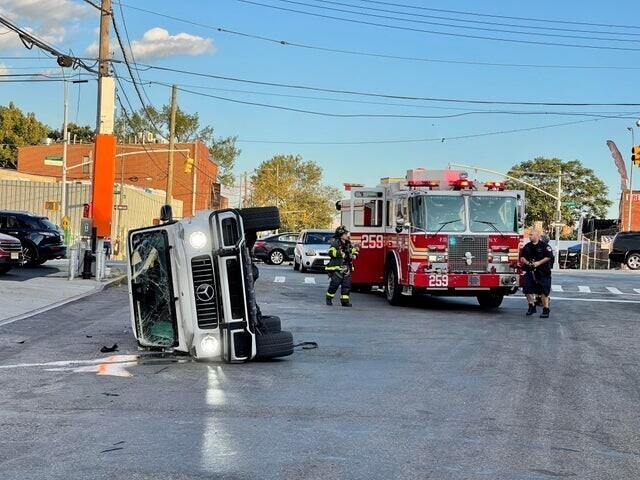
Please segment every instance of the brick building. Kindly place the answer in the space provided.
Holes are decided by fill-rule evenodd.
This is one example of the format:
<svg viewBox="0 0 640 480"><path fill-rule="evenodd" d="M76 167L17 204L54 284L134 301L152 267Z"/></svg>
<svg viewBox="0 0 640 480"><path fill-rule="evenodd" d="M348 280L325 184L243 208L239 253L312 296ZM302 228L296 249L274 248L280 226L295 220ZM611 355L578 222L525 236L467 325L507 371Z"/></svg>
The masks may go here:
<svg viewBox="0 0 640 480"><path fill-rule="evenodd" d="M630 197L628 188L622 192L620 202L620 231L633 230L640 230L640 191L634 190L631 196L631 202L629 199ZM630 229L629 227L629 207L631 207L631 216Z"/></svg>
<svg viewBox="0 0 640 480"><path fill-rule="evenodd" d="M218 181L218 166L213 161L205 144L199 141L176 144L174 148L174 157L172 191L172 197L183 202L183 211L185 216L192 216L196 210L225 208L226 202L220 195L220 185ZM118 144L116 153L115 184L128 184L139 187L166 190L167 184L168 144L161 143L133 144ZM53 177L60 180L62 175L62 144L19 147L18 153L18 172ZM94 143L69 144L67 151L67 181L80 180L91 180L92 176L91 160L94 153ZM195 159L191 173L186 173L184 167L186 158Z"/></svg>

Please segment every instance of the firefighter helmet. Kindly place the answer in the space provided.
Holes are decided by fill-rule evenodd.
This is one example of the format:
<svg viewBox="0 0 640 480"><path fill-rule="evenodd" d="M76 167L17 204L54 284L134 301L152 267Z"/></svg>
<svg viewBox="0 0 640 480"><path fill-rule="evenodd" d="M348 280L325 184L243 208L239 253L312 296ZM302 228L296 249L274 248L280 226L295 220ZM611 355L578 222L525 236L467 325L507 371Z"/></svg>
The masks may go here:
<svg viewBox="0 0 640 480"><path fill-rule="evenodd" d="M334 238L339 238L344 234L349 232L346 228L345 226L340 226L338 227L337 227L334 234Z"/></svg>

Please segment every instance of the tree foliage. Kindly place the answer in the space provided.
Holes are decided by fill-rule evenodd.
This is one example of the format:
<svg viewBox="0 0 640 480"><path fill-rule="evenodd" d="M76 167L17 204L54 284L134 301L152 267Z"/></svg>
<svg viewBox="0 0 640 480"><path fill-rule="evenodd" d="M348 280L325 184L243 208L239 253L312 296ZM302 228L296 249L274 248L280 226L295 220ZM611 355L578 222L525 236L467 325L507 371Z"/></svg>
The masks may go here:
<svg viewBox="0 0 640 480"><path fill-rule="evenodd" d="M17 165L18 147L28 145L37 145L46 137L50 127L37 120L34 113L25 114L11 102L8 107L0 106L0 168L10 168L15 169Z"/></svg>
<svg viewBox="0 0 640 480"><path fill-rule="evenodd" d="M558 173L562 171L562 203L575 203L575 206L561 205L561 221L570 226L575 225L581 216L591 215L600 218L605 216L608 208L612 202L607 198L608 188L606 184L599 179L591 169L584 167L579 160L566 161L556 158L535 157L535 159L522 162L509 170L508 175L533 185L557 197L558 187ZM548 230L551 224L556 218L556 200L524 184L511 180L507 180L506 185L508 189L525 189L527 223L532 224L536 221L542 221L544 228Z"/></svg>
<svg viewBox="0 0 640 480"><path fill-rule="evenodd" d="M336 187L322 185L322 169L314 161L304 161L300 156L286 155L277 155L267 161L261 163L251 178L253 188L251 202L255 206L265 206L274 205L278 207L280 211L282 230L291 231L298 231L304 228L330 228L335 212L335 201L340 198L340 192Z"/></svg>
<svg viewBox="0 0 640 480"><path fill-rule="evenodd" d="M71 143L77 142L78 143L92 143L95 137L95 130L89 125L81 126L74 123L68 123L67 128L69 138ZM50 130L47 136L52 139L58 141L62 140L63 135L61 130Z"/></svg>
<svg viewBox="0 0 640 480"><path fill-rule="evenodd" d="M200 140L208 146L210 154L219 166L219 182L226 186L233 186L235 179L233 169L235 162L241 151L236 145L237 137L214 137L214 127L210 126L201 127L198 113L188 114L178 107L176 109L175 136L176 142L185 143ZM168 140L170 127L171 109L170 105L165 105L160 109L149 106L127 116L121 116L116 120L115 133L119 141L133 141L138 133L149 132Z"/></svg>

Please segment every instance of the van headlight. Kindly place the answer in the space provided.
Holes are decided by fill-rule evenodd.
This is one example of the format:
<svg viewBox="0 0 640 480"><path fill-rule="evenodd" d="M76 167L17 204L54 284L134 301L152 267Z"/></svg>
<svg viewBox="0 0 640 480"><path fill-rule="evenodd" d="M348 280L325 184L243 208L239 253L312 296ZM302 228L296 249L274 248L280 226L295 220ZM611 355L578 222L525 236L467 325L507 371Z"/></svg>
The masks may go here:
<svg viewBox="0 0 640 480"><path fill-rule="evenodd" d="M201 351L202 355L211 356L217 354L219 349L219 343L218 339L212 336L207 336L201 339Z"/></svg>
<svg viewBox="0 0 640 480"><path fill-rule="evenodd" d="M307 249L309 250L306 250L305 254L308 256L314 256L316 255L316 251L311 249Z"/></svg>
<svg viewBox="0 0 640 480"><path fill-rule="evenodd" d="M205 246L207 242L207 238L205 233L198 231L196 231L191 234L189 238L189 242L192 247L197 249L201 249Z"/></svg>

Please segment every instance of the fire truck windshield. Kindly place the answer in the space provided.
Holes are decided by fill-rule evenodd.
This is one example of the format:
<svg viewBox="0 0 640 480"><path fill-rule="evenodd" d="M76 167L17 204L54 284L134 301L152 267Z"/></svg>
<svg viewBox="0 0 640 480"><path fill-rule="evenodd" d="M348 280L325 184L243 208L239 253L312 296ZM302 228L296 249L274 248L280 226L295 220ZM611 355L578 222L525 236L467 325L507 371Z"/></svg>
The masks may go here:
<svg viewBox="0 0 640 480"><path fill-rule="evenodd" d="M475 232L487 232L491 231L506 232L517 232L517 201L515 197L502 196L474 195L469 198L470 231Z"/></svg>
<svg viewBox="0 0 640 480"><path fill-rule="evenodd" d="M412 198L411 205L412 224L418 228L430 232L442 231L445 232L455 232L464 231L466 227L464 198L460 196L434 195L419 195Z"/></svg>

